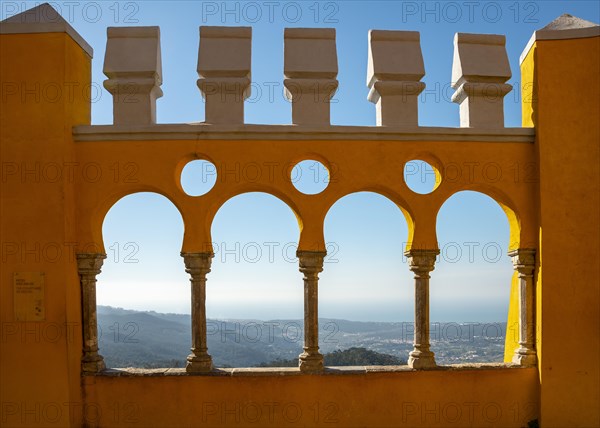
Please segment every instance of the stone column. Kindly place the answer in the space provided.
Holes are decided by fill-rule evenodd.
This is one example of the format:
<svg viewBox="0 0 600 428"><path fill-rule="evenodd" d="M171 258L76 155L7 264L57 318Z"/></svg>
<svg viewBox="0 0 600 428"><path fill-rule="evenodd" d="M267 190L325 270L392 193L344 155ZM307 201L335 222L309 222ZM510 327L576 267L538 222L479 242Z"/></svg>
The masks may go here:
<svg viewBox="0 0 600 428"><path fill-rule="evenodd" d="M80 278L82 297L83 346L82 372L99 372L105 369L105 364L103 358L98 352L97 306L96 305L96 276L100 273L106 254L98 253L80 253L76 255L77 259L78 271Z"/></svg>
<svg viewBox="0 0 600 428"><path fill-rule="evenodd" d="M518 272L519 288L519 348L514 352L513 361L523 366L536 366L537 360L535 345L535 327L534 318L535 310L534 287L535 253L536 249L518 249L507 253L512 259L514 269Z"/></svg>
<svg viewBox="0 0 600 428"><path fill-rule="evenodd" d="M191 277L191 315L192 345L191 349L192 353L187 357L186 372L208 372L212 370L212 357L208 354L207 349L206 314L205 304L206 296L206 276L210 271L211 261L214 255L213 253L181 253L185 263L186 271Z"/></svg>
<svg viewBox="0 0 600 428"><path fill-rule="evenodd" d="M323 369L323 355L319 352L318 337L318 275L323 269L323 263L326 252L314 251L298 251L297 255L299 259L299 269L304 275L304 351L299 357L299 367L301 371L319 371Z"/></svg>
<svg viewBox="0 0 600 428"><path fill-rule="evenodd" d="M431 368L436 367L436 363L434 357L434 353L430 351L430 341L429 298L429 285L430 273L434 268L435 262L440 250L415 250L408 250L404 255L408 258L410 270L414 273L415 283L415 318L414 349L410 352L408 362L409 366L416 369Z"/></svg>

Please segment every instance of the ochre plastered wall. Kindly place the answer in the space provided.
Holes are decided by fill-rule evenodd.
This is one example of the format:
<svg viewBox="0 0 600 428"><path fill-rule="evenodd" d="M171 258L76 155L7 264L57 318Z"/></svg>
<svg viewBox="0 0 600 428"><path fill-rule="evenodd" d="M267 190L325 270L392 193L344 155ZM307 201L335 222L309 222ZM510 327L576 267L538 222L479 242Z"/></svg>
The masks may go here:
<svg viewBox="0 0 600 428"><path fill-rule="evenodd" d="M56 168L76 161L71 129L74 125L90 123L89 93L91 70L91 58L66 33L4 35L0 35L0 65L2 92L0 131L0 149L2 166L1 201L1 228L2 254L0 319L2 326L0 368L3 415L17 407L39 414L35 407L44 404L81 403L80 373L81 335L79 279L71 244L76 242L76 199L72 180L55 178ZM45 272L45 322L16 322L13 309L13 272ZM63 412L54 426L70 426L69 412Z"/></svg>
<svg viewBox="0 0 600 428"><path fill-rule="evenodd" d="M98 426L125 427L218 427L281 427L286 426L347 427L372 427L383 428L461 426L480 427L492 426L521 428L537 417L538 397L537 372L535 368L506 370L496 369L464 371L432 371L333 375L251 376L230 377L212 376L107 377L93 376L86 377L84 389L88 398L100 411L94 414L91 408L87 417L89 423L101 422ZM114 422L114 408L118 403L120 412L118 422ZM103 417L98 422L97 414Z"/></svg>
<svg viewBox="0 0 600 428"><path fill-rule="evenodd" d="M538 351L541 386L541 422L544 427L577 427L600 426L600 367L598 358L600 354L600 262L600 216L599 212L600 198L600 122L600 36L582 39L537 41L522 64L523 81L531 83L525 86L523 112L523 126L536 126L536 147L540 173L538 213L539 217L540 265L537 287L537 311Z"/></svg>

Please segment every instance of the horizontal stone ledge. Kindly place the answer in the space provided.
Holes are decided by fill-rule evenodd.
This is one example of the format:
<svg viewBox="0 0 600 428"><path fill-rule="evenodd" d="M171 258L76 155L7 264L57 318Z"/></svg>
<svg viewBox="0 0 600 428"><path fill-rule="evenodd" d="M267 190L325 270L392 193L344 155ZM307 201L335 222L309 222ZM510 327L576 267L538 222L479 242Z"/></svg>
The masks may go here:
<svg viewBox="0 0 600 428"><path fill-rule="evenodd" d="M79 142L98 141L198 140L322 140L341 141L345 140L386 141L487 142L535 143L535 128L508 128L486 129L439 127L328 126L296 125L255 125L251 124L229 125L210 124L202 123L176 124L129 125L95 125L77 126L73 128L74 139Z"/></svg>
<svg viewBox="0 0 600 428"><path fill-rule="evenodd" d="M85 376L116 377L142 377L187 376L218 377L268 377L291 376L314 376L361 375L404 372L443 371L472 371L495 370L530 369L537 368L527 368L514 363L468 363L464 364L442 365L426 370L416 370L407 365L397 366L352 366L326 367L323 372L311 373L303 373L297 367L249 368L216 368L209 372L188 373L184 368L161 368L153 369L131 368L114 368L95 373L81 373Z"/></svg>

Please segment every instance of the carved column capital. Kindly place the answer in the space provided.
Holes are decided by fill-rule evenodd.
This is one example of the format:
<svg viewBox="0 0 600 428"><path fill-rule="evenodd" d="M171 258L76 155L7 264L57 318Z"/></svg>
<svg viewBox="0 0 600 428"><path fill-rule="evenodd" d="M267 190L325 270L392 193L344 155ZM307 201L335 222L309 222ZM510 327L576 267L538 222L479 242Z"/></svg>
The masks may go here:
<svg viewBox="0 0 600 428"><path fill-rule="evenodd" d="M315 274L322 272L323 268L324 259L327 253L323 251L311 251L297 250L297 256L299 259L299 270L306 275Z"/></svg>
<svg viewBox="0 0 600 428"><path fill-rule="evenodd" d="M429 273L434 270L436 259L440 252L438 249L413 249L405 252L404 254L408 259L409 265L409 269L415 274L415 278L429 278Z"/></svg>
<svg viewBox="0 0 600 428"><path fill-rule="evenodd" d="M95 276L101 273L101 269L104 260L107 256L103 253L77 253L76 255L78 270L79 275L87 277L93 276L95 280Z"/></svg>
<svg viewBox="0 0 600 428"><path fill-rule="evenodd" d="M209 273L211 269L212 258L214 257L214 253L210 252L188 253L181 252L181 255L184 260L186 273L187 273L193 276L196 275L205 275Z"/></svg>
<svg viewBox="0 0 600 428"><path fill-rule="evenodd" d="M511 257L514 269L519 273L519 276L532 276L535 269L535 261L536 249L517 249L507 253Z"/></svg>

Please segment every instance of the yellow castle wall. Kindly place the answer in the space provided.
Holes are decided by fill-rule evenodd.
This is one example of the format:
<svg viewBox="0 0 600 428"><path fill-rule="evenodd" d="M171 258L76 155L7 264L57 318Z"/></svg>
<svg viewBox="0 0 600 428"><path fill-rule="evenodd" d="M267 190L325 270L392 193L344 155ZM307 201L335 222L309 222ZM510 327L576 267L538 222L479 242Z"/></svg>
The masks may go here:
<svg viewBox="0 0 600 428"><path fill-rule="evenodd" d="M600 262L600 213L600 155L600 37L579 39L537 41L522 64L523 82L534 82L524 87L523 126L536 126L536 148L540 174L538 214L539 218L540 266L537 284L537 309L538 351L541 388L541 422L543 427L584 427L600 425L600 372L598 358L600 354Z"/></svg>
<svg viewBox="0 0 600 428"><path fill-rule="evenodd" d="M204 402L206 411L213 411L212 403L247 409L249 401L295 403L303 410L298 422L293 417L273 426L296 426L315 422L311 406L337 403L337 421L328 426L398 426L398 420L410 426L466 426L521 426L541 415L542 426L589 426L598 422L599 377L598 224L598 163L599 38L537 42L522 66L523 80L531 78L537 102L523 105L524 126L536 126L536 144L518 143L415 141L258 141L214 140L73 142L72 126L90 124L90 59L68 35L61 33L0 35L0 70L3 89L0 151L3 165L1 221L2 243L1 302L2 346L0 363L3 425L30 426L36 415L22 412L38 406L36 426L191 426L199 423ZM279 197L295 211L301 226L300 249L324 249L323 222L328 209L343 195L364 190L379 192L394 201L407 217L414 248L436 248L436 214L446 199L460 190L476 190L492 196L506 210L511 226L510 248L539 248L545 262L544 277L538 271L537 310L539 369L492 368L367 374L229 377L207 376L127 377L81 376L80 361L82 349L80 289L74 252L94 246L102 251L102 220L117 199L142 190L163 193L178 207L186 225L182 251L205 251L210 238L210 223L220 206L236 194L261 190ZM265 173L254 183L233 179L218 180L214 190L196 199L184 194L178 178L185 163L202 155L219 168L253 162L278 165L276 174ZM32 323L16 322L13 309L13 272L46 272L46 321ZM303 159L319 159L336 174L325 193L311 197L297 192L281 170ZM540 181L515 180L508 172L493 182L480 170L470 179L450 180L443 178L449 164L496 163L506 172L516 163L539 165ZM432 194L419 196L408 191L402 179L403 164L412 159L424 159L442 171L442 183ZM135 162L139 167L135 183L113 179L114 163ZM80 167L94 163L104 175L96 183L82 178ZM66 168L74 162L74 179L65 173L60 180L48 180L53 163ZM39 181L34 173L22 175L23 167L44 169ZM513 291L508 324L514 323L516 300ZM21 94L23 83L40 96ZM216 413L228 423L233 419L217 408ZM57 420L51 412L55 405L63 409ZM101 419L89 415L95 407L101 409ZM320 410L319 418L325 418L331 407ZM54 86L62 93L57 99L52 90ZM462 411L454 424L456 406ZM17 94L10 94L11 85L17 85ZM126 418L135 409L135 419Z"/></svg>

